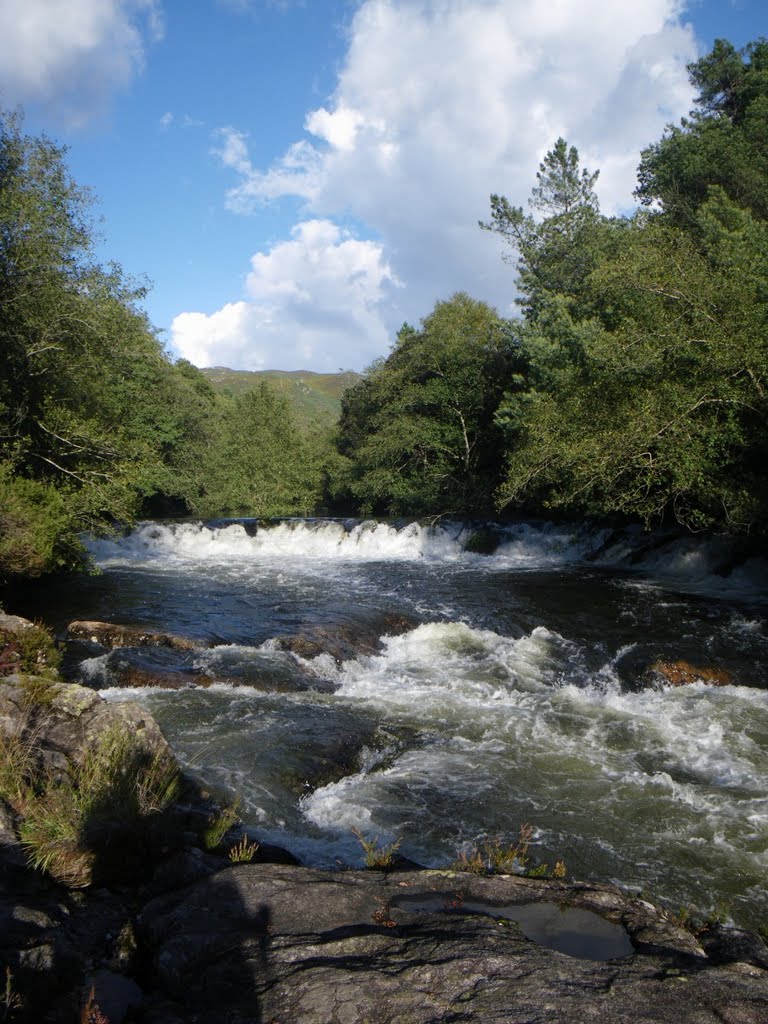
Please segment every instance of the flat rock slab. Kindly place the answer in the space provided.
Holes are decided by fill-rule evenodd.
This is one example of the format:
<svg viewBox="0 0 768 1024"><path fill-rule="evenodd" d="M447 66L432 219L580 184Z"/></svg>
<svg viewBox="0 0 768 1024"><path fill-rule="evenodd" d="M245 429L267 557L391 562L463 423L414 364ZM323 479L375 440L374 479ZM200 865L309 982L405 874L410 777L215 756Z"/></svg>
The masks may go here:
<svg viewBox="0 0 768 1024"><path fill-rule="evenodd" d="M592 1021L602 1024L764 1024L768 1019L768 952L758 939L745 962L743 943L731 959L720 942L718 959L710 958L695 938L646 901L629 898L611 886L499 876L484 877L446 872L333 872L275 865L240 865L148 904L139 918L139 932L148 949L156 988L146 1020L293 1024L435 1024L460 1021L481 1024L545 1024ZM588 960L558 952L530 940L501 913L504 907L541 902L589 910L624 928L634 951L615 960ZM465 903L483 903L500 913L466 913Z"/></svg>

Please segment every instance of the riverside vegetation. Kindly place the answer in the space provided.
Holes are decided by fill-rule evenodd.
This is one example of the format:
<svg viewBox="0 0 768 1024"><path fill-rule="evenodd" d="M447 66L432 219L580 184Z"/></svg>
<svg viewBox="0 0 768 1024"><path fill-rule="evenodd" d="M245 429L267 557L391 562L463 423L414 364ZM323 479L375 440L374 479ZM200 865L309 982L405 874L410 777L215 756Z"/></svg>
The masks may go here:
<svg viewBox="0 0 768 1024"><path fill-rule="evenodd" d="M480 225L506 240L516 267L519 315L509 320L463 292L439 303L418 328L404 324L392 349L345 392L337 428L302 432L287 402L266 381L242 393L215 389L189 362L171 362L140 306L146 285L96 261L90 195L70 179L61 148L45 137L24 136L19 115L4 113L0 126L0 576L10 579L71 568L83 561L79 534L153 514L297 516L318 510L424 516L488 514L518 510L639 519L648 524L676 521L691 528L760 535L768 522L766 372L768 257L768 42L760 39L739 51L723 40L689 69L699 95L692 114L641 153L635 213L614 218L601 215L594 189L598 174L581 168L577 151L560 138L539 167L528 212L493 194L490 219Z"/></svg>

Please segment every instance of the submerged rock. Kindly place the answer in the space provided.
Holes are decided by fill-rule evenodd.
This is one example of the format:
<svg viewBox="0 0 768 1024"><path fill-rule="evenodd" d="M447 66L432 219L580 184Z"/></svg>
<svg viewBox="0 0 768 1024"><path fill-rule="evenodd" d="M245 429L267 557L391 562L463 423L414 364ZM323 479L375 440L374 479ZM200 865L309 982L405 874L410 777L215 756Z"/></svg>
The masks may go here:
<svg viewBox="0 0 768 1024"><path fill-rule="evenodd" d="M292 653L303 659L312 659L324 654L329 655L338 663L363 655L377 654L382 650L382 636L396 636L414 629L419 623L409 616L388 612L370 623L347 623L309 626L300 633L275 638L275 644L278 648Z"/></svg>
<svg viewBox="0 0 768 1024"><path fill-rule="evenodd" d="M725 1020L761 1024L768 1019L768 973L757 963L710 962L698 941L650 903L627 897L611 886L509 877L482 877L435 871L392 874L354 871L335 873L303 868L245 865L225 870L183 891L152 901L139 916L138 931L150 954L157 989L151 997L148 1019L268 1021L326 1024L330 1021L384 1024L455 1022L560 1024L587 1019L606 1024L637 1022L711 1024ZM578 908L604 925L610 921L625 938L619 958L596 961L555 951L527 938L503 911L536 903ZM433 910L418 910L420 897L441 907ZM471 901L486 908L483 913L465 911Z"/></svg>

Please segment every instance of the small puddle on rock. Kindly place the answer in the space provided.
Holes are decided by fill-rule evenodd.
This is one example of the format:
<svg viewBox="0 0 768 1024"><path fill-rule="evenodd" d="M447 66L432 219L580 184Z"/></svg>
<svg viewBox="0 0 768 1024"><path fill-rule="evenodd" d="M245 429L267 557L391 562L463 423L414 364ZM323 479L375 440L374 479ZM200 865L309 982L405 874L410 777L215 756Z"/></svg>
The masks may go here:
<svg viewBox="0 0 768 1024"><path fill-rule="evenodd" d="M474 913L517 923L525 936L540 945L578 958L594 960L611 960L632 954L634 950L624 926L609 921L593 911L549 902L541 902L513 905L495 905L475 900L455 898L449 893L395 897L391 902L391 907L414 912L429 913L439 912Z"/></svg>

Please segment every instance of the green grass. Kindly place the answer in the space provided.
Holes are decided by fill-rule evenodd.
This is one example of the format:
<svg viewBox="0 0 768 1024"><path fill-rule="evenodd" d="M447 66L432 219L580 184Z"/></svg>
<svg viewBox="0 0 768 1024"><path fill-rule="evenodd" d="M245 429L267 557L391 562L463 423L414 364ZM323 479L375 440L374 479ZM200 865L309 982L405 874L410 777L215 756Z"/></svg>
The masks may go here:
<svg viewBox="0 0 768 1024"><path fill-rule="evenodd" d="M226 834L240 819L239 814L239 800L224 807L212 817L203 835L203 842L205 849L209 852L215 852L219 849Z"/></svg>
<svg viewBox="0 0 768 1024"><path fill-rule="evenodd" d="M0 795L20 817L19 838L26 851L30 865L73 887L91 885L95 866L108 852L110 869L118 871L124 851L119 848L106 851L112 837L119 833L125 841L140 848L156 816L170 805L178 794L181 777L173 757L148 753L126 726L115 726L108 729L80 763L70 765L70 774L55 778L49 773L37 770L37 752L34 735L5 738L0 745Z"/></svg>

